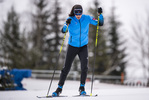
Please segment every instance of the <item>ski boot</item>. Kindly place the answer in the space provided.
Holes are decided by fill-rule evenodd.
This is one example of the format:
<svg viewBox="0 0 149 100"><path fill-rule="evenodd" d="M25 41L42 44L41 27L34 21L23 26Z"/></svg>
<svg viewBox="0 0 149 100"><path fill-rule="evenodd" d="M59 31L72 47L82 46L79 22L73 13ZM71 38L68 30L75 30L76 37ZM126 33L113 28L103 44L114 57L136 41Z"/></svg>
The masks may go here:
<svg viewBox="0 0 149 100"><path fill-rule="evenodd" d="M62 91L62 86L57 85L59 86L58 87L55 92L52 93L52 96L55 97L59 96Z"/></svg>
<svg viewBox="0 0 149 100"><path fill-rule="evenodd" d="M81 96L85 96L86 94L84 86L86 85L82 84L81 84L79 89L80 95Z"/></svg>

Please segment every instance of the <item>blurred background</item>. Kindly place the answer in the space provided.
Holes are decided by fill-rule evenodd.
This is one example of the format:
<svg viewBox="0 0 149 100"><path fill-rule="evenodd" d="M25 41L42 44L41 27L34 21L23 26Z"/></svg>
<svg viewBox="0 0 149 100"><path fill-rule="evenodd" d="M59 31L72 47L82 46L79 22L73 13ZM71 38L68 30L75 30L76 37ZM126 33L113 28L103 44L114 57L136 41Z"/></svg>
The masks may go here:
<svg viewBox="0 0 149 100"><path fill-rule="evenodd" d="M104 26L100 27L99 32L98 48L97 48L95 68L95 79L101 82L136 86L134 85L149 86L149 0L82 0L0 0L0 72L0 81L2 90L9 89L13 89L18 83L16 84L17 76L21 76L20 82L25 77L41 78L47 79L51 78L56 63L58 63L58 66L56 70L55 80L59 78L60 70L63 68L66 50L67 48L67 42L69 34L67 34L64 47L60 57L59 62L57 62L57 58L63 39L64 34L61 33L61 29L69 14L73 5L77 4L81 4L83 7L83 13L95 17L97 20L97 8L102 7L103 9L103 14L105 22ZM94 46L95 42L96 26L90 25L89 34L89 43L88 47L89 53L89 66L88 76L87 80L90 81L91 77L93 64L94 60ZM77 56L73 64L68 79L74 80L78 80L80 77L80 64L79 59ZM10 85L6 85L8 82ZM15 85L12 83L16 83Z"/></svg>

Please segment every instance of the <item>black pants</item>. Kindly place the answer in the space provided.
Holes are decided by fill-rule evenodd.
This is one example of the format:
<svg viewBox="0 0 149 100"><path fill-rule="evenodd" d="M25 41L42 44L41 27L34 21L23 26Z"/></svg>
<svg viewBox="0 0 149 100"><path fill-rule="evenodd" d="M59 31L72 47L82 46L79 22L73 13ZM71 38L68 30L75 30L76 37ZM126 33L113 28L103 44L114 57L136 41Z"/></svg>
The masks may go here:
<svg viewBox="0 0 149 100"><path fill-rule="evenodd" d="M87 67L88 63L88 49L87 45L86 45L82 47L75 47L68 45L68 47L66 57L64 66L61 72L59 83L58 85L63 86L67 76L69 72L73 61L76 55L78 55L81 63L81 78L80 80L81 84L85 84L85 81L87 76L88 66Z"/></svg>

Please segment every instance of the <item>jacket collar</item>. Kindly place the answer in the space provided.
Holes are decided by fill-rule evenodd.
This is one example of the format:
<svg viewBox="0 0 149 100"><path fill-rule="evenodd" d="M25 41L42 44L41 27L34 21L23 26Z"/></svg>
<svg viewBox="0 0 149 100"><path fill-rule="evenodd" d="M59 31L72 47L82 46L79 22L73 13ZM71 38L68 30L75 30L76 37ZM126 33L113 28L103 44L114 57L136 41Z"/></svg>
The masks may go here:
<svg viewBox="0 0 149 100"><path fill-rule="evenodd" d="M79 22L79 20L82 21L84 19L84 15L83 13L80 19L78 20L74 15L73 19Z"/></svg>

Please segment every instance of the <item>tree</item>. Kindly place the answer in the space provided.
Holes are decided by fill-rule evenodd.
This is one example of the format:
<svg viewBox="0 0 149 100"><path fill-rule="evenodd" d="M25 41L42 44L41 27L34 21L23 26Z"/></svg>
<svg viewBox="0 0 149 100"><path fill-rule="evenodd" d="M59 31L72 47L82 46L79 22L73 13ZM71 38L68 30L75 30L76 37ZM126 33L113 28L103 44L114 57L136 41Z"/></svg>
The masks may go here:
<svg viewBox="0 0 149 100"><path fill-rule="evenodd" d="M35 62L34 63L35 68L41 69L41 68L43 69L44 68L48 69L49 68L48 64L51 62L48 60L52 58L48 56L53 53L50 52L51 47L50 49L49 42L47 40L47 36L50 35L51 35L51 24L49 20L51 12L50 14L50 12L48 8L49 4L47 0L34 0L34 4L36 8L36 10L32 15L33 25L33 29L31 33L32 38L33 42L32 40L33 47L32 48L33 53L35 53L39 56L35 56L37 57Z"/></svg>
<svg viewBox="0 0 149 100"><path fill-rule="evenodd" d="M38 53L38 59L35 63L35 68L42 69L53 69L53 68L57 62L57 60L58 52L60 48L59 48L62 42L62 39L63 35L59 33L61 32L60 30L61 26L60 23L61 19L60 18L61 12L61 8L60 8L58 0L55 0L54 4L47 0L34 0L34 4L36 7L36 11L33 15L32 13L33 19L33 29L32 33L33 41L33 48L34 48L36 53Z"/></svg>
<svg viewBox="0 0 149 100"><path fill-rule="evenodd" d="M99 74L100 74L106 70L108 65L108 60L109 62L107 52L108 48L106 42L107 44L107 35L106 37L104 26L102 26L101 28L100 26L99 32L98 43L98 47L95 49L97 49L96 52L97 57L96 55L95 70L95 72ZM92 25L90 25L89 32L89 66L92 67L94 60L94 55L95 47L94 43L95 45L96 33L97 27L96 27ZM100 2L99 4L98 0L94 0L94 7L89 9L89 13L97 19L98 19L97 14L97 10L100 6Z"/></svg>
<svg viewBox="0 0 149 100"><path fill-rule="evenodd" d="M2 38L4 43L2 43L2 58L6 61L4 62L8 65L6 66L11 66L11 68L25 68L26 64L25 66L25 54L26 50L25 46L25 42L23 41L23 37L21 36L20 27L19 17L17 13L15 11L13 7L12 7L10 11L9 13L8 11L7 21L4 21L3 30L0 31L2 36L0 37Z"/></svg>
<svg viewBox="0 0 149 100"><path fill-rule="evenodd" d="M140 18L137 18L137 22L136 21L135 25L132 26L133 32L133 34L132 39L134 44L133 48L136 53L137 51L137 55L135 55L135 59L136 57L137 59L138 64L142 67L144 71L143 70L144 74L143 72L144 76L144 79L147 79L148 77L148 87L149 85L149 77L146 75L149 75L149 27L148 29L149 25L149 14L148 12L147 19L143 18L146 20L144 21L143 22L141 18L141 22L140 20L138 20Z"/></svg>
<svg viewBox="0 0 149 100"><path fill-rule="evenodd" d="M57 59L56 59L58 55L60 48L61 45L63 40L63 34L61 32L61 27L62 29L60 22L64 20L61 18L61 14L62 14L60 5L58 1L59 0L55 0L54 4L52 5L54 5L52 9L53 9L52 13L53 17L51 18L52 20L52 25L51 23L52 29L52 33L54 36L53 38L49 38L47 41L49 42L50 48L52 48L50 52L52 53L51 60L51 64L54 68L55 67L56 63L61 63L58 65L61 65L63 63L64 59L64 54L63 56L61 52L61 56L63 58L59 60L62 62L57 62Z"/></svg>
<svg viewBox="0 0 149 100"><path fill-rule="evenodd" d="M126 56L125 52L126 48L124 46L121 50L120 47L125 43L124 41L120 41L120 37L121 39L120 35L119 28L121 25L122 24L118 21L117 21L116 17L117 17L115 14L115 7L113 6L111 10L111 16L109 18L109 29L108 27L109 31L108 29L109 40L110 46L109 44L110 49L108 50L111 51L107 54L110 56L110 61L108 69L105 73L104 71L104 74L116 75L120 76L118 75L121 75L121 72L124 72L124 69L126 65L127 61L124 60L124 59Z"/></svg>

